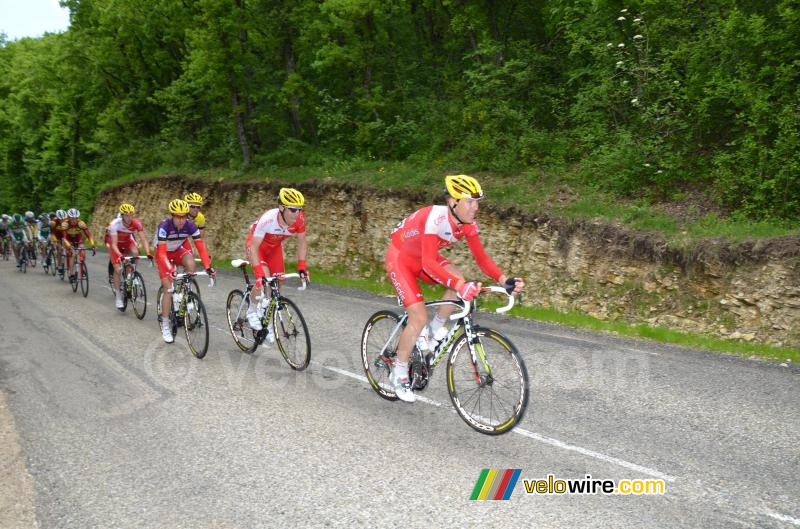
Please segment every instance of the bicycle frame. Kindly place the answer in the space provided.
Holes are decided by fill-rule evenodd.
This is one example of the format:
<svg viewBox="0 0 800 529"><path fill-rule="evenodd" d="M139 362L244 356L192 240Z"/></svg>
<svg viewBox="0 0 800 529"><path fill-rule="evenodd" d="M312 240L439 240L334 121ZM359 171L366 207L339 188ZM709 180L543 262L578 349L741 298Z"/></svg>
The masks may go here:
<svg viewBox="0 0 800 529"><path fill-rule="evenodd" d="M264 317L266 322L271 322L277 306L277 303L281 296L279 286L279 280L300 277L298 273L290 273L288 274L276 274L265 279L270 289L270 297L267 309ZM233 266L238 266L242 271L246 286L242 299L237 310L236 316L238 320L246 310L247 303L256 284L251 282L243 261L232 261ZM306 286L305 281L297 290L305 290ZM262 296L267 294L262 292Z"/></svg>
<svg viewBox="0 0 800 529"><path fill-rule="evenodd" d="M481 366L486 375L491 375L491 367L479 342L475 337L473 329L472 314L477 310L477 297L470 302L466 302L462 300L439 300L425 302L426 308L432 307L453 306L457 307L460 311L450 315L449 319L456 322L444 337L431 352L433 359L429 366L429 370L436 367L448 356L456 342L456 338L462 329L466 335L471 358L474 366ZM395 327L381 350L380 355L384 357L386 349L393 340L396 334L402 330L408 319L408 314L405 310L398 323ZM508 295L503 287L483 287L481 292L496 292ZM509 296L509 304L495 311L501 313L510 310L514 304L514 298ZM412 356L421 356L421 351L415 346L412 352Z"/></svg>

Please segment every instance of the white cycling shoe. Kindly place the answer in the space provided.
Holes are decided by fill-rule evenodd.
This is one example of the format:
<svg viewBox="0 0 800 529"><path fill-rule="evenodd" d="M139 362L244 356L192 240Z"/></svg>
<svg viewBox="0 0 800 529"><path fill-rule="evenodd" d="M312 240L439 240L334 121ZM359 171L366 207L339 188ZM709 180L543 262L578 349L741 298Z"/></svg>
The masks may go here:
<svg viewBox="0 0 800 529"><path fill-rule="evenodd" d="M261 322L261 318L257 310L252 311L247 311L247 320L249 325L251 329L255 331L259 331L263 329L263 326Z"/></svg>
<svg viewBox="0 0 800 529"><path fill-rule="evenodd" d="M120 310L124 308L124 302L123 297L121 292L117 294L116 299L116 308Z"/></svg>
<svg viewBox="0 0 800 529"><path fill-rule="evenodd" d="M410 380L407 375L401 378L396 376L393 370L389 377L389 381L393 388L398 398L402 401L412 403L416 401L416 397L412 390Z"/></svg>
<svg viewBox="0 0 800 529"><path fill-rule="evenodd" d="M174 338L171 330L171 326L168 320L163 322L162 323L162 337L166 343L174 343Z"/></svg>

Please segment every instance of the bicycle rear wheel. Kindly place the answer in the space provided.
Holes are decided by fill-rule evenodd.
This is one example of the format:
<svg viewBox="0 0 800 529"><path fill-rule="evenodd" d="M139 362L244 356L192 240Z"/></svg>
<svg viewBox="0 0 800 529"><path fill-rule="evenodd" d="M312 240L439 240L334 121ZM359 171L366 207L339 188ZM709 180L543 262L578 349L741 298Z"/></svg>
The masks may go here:
<svg viewBox="0 0 800 529"><path fill-rule="evenodd" d="M84 262L80 262L79 280L83 297L87 297L89 290L89 281L88 268Z"/></svg>
<svg viewBox="0 0 800 529"><path fill-rule="evenodd" d="M198 359L202 359L206 355L209 342L209 329L206 311L202 302L195 292L188 292L186 300L186 306L184 318L184 327L187 340L191 351Z"/></svg>
<svg viewBox="0 0 800 529"><path fill-rule="evenodd" d="M311 346L307 325L297 305L292 301L281 296L273 316L273 328L278 347L282 355L290 367L295 370L303 370L310 364Z"/></svg>
<svg viewBox="0 0 800 529"><path fill-rule="evenodd" d="M396 356L397 347L402 329L395 330L401 317L393 311L383 310L375 313L369 319L362 334L361 348L362 364L366 375L374 391L383 398L389 400L398 400L392 384L388 380L394 360Z"/></svg>
<svg viewBox="0 0 800 529"><path fill-rule="evenodd" d="M249 295L245 301L245 294L236 288L229 293L226 302L226 313L229 329L234 341L241 351L248 353L253 353L259 344L256 338L256 333L250 327L246 315L250 304Z"/></svg>
<svg viewBox="0 0 800 529"><path fill-rule="evenodd" d="M126 303L129 296L136 316L141 321L145 316L147 308L147 295L144 280L140 273L135 271L131 283L131 293L125 295L125 304Z"/></svg>
<svg viewBox="0 0 800 529"><path fill-rule="evenodd" d="M499 435L512 430L522 419L526 410L529 396L529 381L526 367L521 356L511 341L491 329L475 327L473 333L475 338L476 358L474 363L467 342L466 333L462 335L454 345L448 361L447 370L448 391L457 413L474 429L487 435Z"/></svg>

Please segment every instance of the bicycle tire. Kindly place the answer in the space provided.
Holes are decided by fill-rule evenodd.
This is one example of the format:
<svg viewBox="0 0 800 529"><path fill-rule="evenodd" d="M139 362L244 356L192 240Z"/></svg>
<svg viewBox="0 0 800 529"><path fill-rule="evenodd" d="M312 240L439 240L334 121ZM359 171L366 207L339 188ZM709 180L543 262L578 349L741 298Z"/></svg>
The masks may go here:
<svg viewBox="0 0 800 529"><path fill-rule="evenodd" d="M235 289L228 293L226 301L226 316L232 337L238 348L245 353L252 354L260 344L256 338L256 333L250 327L246 317L246 312L249 307L249 295L242 313L238 312L245 295L241 290Z"/></svg>
<svg viewBox="0 0 800 529"><path fill-rule="evenodd" d="M195 292L188 292L186 300L186 306L184 318L184 327L185 333L189 347L195 357L202 359L207 353L209 342L209 329L206 311L201 299L197 296ZM200 342L195 341L191 333L199 329L199 334Z"/></svg>
<svg viewBox="0 0 800 529"><path fill-rule="evenodd" d="M112 296L116 297L116 288L115 290L113 279L114 269L113 265L109 259L108 266L108 282L112 295ZM121 280L122 282L122 278L121 276Z"/></svg>
<svg viewBox="0 0 800 529"><path fill-rule="evenodd" d="M160 285L157 292L156 303L156 320L160 330L161 329L162 305L163 285Z"/></svg>
<svg viewBox="0 0 800 529"><path fill-rule="evenodd" d="M131 284L131 289L130 298L133 309L136 316L139 320L143 320L146 314L147 308L147 297L145 284L142 275L137 271L133 273L133 278ZM124 298L126 306L129 297L126 291Z"/></svg>
<svg viewBox="0 0 800 529"><path fill-rule="evenodd" d="M28 250L29 260L31 267L36 268L37 256L35 249L35 248Z"/></svg>
<svg viewBox="0 0 800 529"><path fill-rule="evenodd" d="M79 280L83 297L87 297L89 290L89 279L88 268L85 262L81 262L80 265L79 276Z"/></svg>
<svg viewBox="0 0 800 529"><path fill-rule="evenodd" d="M367 378L372 388L378 395L387 400L399 400L389 381L389 375L391 371L391 362L396 355L396 351L400 336L400 331L395 336L392 342L381 357L380 352L387 343L394 328L401 319L401 315L389 310L382 310L373 314L368 320L362 333L361 348L362 364Z"/></svg>
<svg viewBox="0 0 800 529"><path fill-rule="evenodd" d="M278 299L276 309L273 313L273 329L278 347L287 364L294 370L300 371L306 369L310 363L311 353L311 344L307 324L300 310L294 302L282 296ZM304 351L299 337L301 332L304 337L305 347ZM297 355L291 354L291 349L297 351ZM295 347L289 347L293 342ZM299 344L300 350L296 349Z"/></svg>
<svg viewBox="0 0 800 529"><path fill-rule="evenodd" d="M471 427L481 433L489 435L500 435L511 431L523 418L526 410L530 392L528 374L523 360L515 345L507 338L492 329L475 326L472 332L477 341L474 346L482 348L491 366L491 373L486 374L480 366L473 363L467 343L467 336L463 333L456 341L449 356L447 366L447 385L451 400L459 416ZM500 389L509 388L508 396L499 397L495 391L496 387ZM495 420L495 412L499 413ZM489 349L490 342L494 345Z"/></svg>
<svg viewBox="0 0 800 529"><path fill-rule="evenodd" d="M202 299L198 282L196 281L195 277L191 277L190 280L192 284L192 291L196 294L199 299Z"/></svg>

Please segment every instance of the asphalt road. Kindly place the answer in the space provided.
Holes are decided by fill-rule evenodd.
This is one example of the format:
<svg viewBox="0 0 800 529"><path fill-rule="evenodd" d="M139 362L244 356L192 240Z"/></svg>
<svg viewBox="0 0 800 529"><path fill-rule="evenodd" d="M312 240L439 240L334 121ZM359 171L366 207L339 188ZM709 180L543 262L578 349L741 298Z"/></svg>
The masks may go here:
<svg viewBox="0 0 800 529"><path fill-rule="evenodd" d="M163 344L155 318L153 295L158 286L156 270L142 266L151 299L145 321L117 312L104 281L105 255L90 258L91 290L86 300L59 280L44 276L39 268L20 274L10 262L0 262L0 387L6 396L25 466L2 465L3 483L33 480L31 498L41 528L238 528L299 526L376 527L800 527L800 369L588 333L482 313L477 322L493 326L512 339L523 354L531 376L532 391L526 418L512 433L494 438L474 432L452 411L441 368L420 400L412 405L382 401L364 381L359 358L359 340L366 319L374 311L395 306L393 300L353 291L312 285L307 291L284 290L302 309L312 332L312 364L306 372L291 372L275 347L261 348L253 355L240 354L225 327L225 295L242 282L233 272L223 272L213 291L200 282L212 329L210 350L204 360L192 358L180 333L174 345ZM550 473L557 479L662 479L667 491L662 495L543 495L526 493L524 480L546 479ZM469 501L469 497L483 468L521 469L520 479L509 501ZM13 487L0 485L0 500L20 504Z"/></svg>

